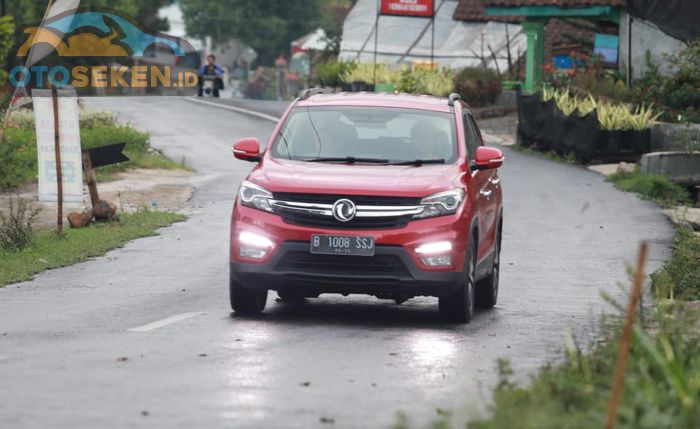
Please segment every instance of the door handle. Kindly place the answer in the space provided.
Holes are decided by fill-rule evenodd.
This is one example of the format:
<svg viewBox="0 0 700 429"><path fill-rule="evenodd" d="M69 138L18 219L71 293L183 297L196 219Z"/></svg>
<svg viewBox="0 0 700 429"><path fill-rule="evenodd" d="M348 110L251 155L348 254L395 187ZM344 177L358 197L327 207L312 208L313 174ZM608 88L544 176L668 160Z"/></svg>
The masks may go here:
<svg viewBox="0 0 700 429"><path fill-rule="evenodd" d="M486 197L490 197L493 192L492 190L482 189L480 192L480 194Z"/></svg>

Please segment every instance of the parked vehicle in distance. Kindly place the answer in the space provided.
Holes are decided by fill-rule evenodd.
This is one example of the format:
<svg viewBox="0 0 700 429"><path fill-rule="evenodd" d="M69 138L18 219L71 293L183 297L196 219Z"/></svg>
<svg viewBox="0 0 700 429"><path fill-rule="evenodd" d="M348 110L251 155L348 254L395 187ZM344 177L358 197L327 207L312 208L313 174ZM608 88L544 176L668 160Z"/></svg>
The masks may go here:
<svg viewBox="0 0 700 429"><path fill-rule="evenodd" d="M275 290L284 301L317 296L323 293L368 294L400 303L415 296L438 296L440 313L451 322L466 323L473 317L475 305L488 309L497 303L503 218L502 192L498 170L504 159L501 150L483 146L481 134L468 106L454 93L449 99L415 95L355 93L321 94L310 91L291 104L272 135L265 152L261 153L259 140L251 138L237 141L232 148L236 158L258 163L241 186L233 210L230 235L230 304L235 313L254 314L264 310L268 291Z"/></svg>

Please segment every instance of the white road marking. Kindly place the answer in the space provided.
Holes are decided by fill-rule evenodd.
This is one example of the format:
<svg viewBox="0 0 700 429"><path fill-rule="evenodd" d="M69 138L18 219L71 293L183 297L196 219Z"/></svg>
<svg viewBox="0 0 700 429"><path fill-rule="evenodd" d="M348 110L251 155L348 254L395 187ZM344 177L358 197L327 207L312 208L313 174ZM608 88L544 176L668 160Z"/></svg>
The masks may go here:
<svg viewBox="0 0 700 429"><path fill-rule="evenodd" d="M216 103L204 100L197 98L187 97L186 99L191 102L211 106L244 114L256 117L277 123L281 119L276 117L262 113L247 109L233 106Z"/></svg>
<svg viewBox="0 0 700 429"><path fill-rule="evenodd" d="M195 312L190 312L177 315L164 319L160 320L141 326L133 328L126 330L129 332L145 332L150 331L161 328L165 326L198 316L203 315L203 313Z"/></svg>

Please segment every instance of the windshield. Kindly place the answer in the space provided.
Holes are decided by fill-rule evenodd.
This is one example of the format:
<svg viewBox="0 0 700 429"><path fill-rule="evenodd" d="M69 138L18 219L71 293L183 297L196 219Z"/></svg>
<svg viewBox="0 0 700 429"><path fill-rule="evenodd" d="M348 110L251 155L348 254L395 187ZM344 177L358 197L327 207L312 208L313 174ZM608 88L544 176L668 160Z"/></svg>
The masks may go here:
<svg viewBox="0 0 700 429"><path fill-rule="evenodd" d="M436 163L453 163L458 158L453 114L412 109L368 107L315 107L313 108L295 108L291 113L273 147L272 156L286 159L308 161L345 161L351 162L408 163L421 160Z"/></svg>

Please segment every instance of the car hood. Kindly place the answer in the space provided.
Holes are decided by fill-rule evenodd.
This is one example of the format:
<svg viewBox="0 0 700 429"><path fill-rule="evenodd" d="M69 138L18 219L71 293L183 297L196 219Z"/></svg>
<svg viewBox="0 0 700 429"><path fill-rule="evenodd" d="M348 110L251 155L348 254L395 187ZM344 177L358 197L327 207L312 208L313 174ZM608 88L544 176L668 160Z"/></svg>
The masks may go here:
<svg viewBox="0 0 700 429"><path fill-rule="evenodd" d="M268 158L250 174L249 180L273 192L316 193L346 195L371 195L417 197L422 197L455 187L460 180L460 168L456 165L394 166L380 165L325 163L314 163Z"/></svg>

